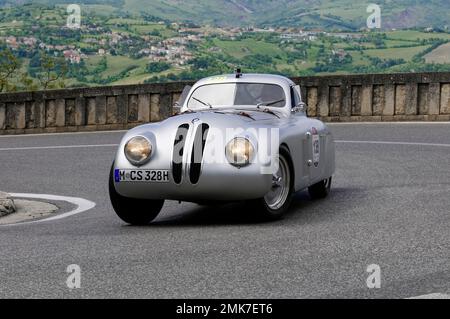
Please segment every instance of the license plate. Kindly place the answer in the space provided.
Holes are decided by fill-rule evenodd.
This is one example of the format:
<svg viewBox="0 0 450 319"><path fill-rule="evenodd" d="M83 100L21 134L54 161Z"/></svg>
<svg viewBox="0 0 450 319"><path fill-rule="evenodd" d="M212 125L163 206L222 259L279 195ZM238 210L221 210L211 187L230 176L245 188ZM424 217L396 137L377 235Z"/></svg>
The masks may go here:
<svg viewBox="0 0 450 319"><path fill-rule="evenodd" d="M128 170L116 169L114 175L116 183L123 182L146 182L165 183L169 182L169 170Z"/></svg>

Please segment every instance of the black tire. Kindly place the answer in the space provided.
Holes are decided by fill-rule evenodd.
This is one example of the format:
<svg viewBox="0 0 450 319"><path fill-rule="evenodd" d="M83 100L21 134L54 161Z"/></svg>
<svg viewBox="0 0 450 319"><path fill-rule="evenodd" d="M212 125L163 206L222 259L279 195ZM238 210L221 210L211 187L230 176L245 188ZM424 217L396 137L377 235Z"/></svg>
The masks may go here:
<svg viewBox="0 0 450 319"><path fill-rule="evenodd" d="M287 212L290 207L292 200L292 195L294 191L294 181L295 179L293 166L289 150L286 147L282 146L279 151L280 161L280 166L284 164L286 168L289 179L287 185L287 193L282 197L286 196L284 200L278 204L276 208L270 205L267 200L266 197L251 201L248 202L249 207L253 212L254 217L259 220L266 221L271 221L280 219Z"/></svg>
<svg viewBox="0 0 450 319"><path fill-rule="evenodd" d="M161 210L164 204L164 200L159 200L137 199L125 197L117 193L114 184L114 163L110 171L109 184L109 192L111 203L117 215L125 222L132 225L147 225L157 217Z"/></svg>
<svg viewBox="0 0 450 319"><path fill-rule="evenodd" d="M309 194L312 199L322 199L326 197L327 197L330 192L331 188L332 177L328 177L330 178L321 181L309 187L308 190Z"/></svg>

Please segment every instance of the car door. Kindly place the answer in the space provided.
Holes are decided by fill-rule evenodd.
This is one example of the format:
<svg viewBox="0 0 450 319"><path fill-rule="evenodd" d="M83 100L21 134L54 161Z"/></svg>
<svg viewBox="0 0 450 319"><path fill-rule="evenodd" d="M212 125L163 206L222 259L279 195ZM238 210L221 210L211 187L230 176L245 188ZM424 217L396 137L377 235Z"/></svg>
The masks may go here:
<svg viewBox="0 0 450 319"><path fill-rule="evenodd" d="M314 121L310 120L306 120L306 133L302 136L303 153L304 171L304 175L307 175L308 180L308 184L315 182L320 178L321 174L320 160L321 150L323 147L323 143L320 132L320 128L314 126ZM292 105L293 107L297 107L301 105L304 109L304 115L306 115L306 105L302 103L300 87L298 86L291 87Z"/></svg>
<svg viewBox="0 0 450 319"><path fill-rule="evenodd" d="M316 183L320 179L322 166L320 165L321 153L323 146L323 138L321 137L319 129L313 126L312 125L307 134L309 142L309 157L307 161L307 164L309 168L310 183Z"/></svg>
<svg viewBox="0 0 450 319"><path fill-rule="evenodd" d="M295 109L302 103L299 87L291 86L290 92L291 96L291 103L293 118L295 122L295 142L292 143L297 147L295 159L296 173L296 190L303 189L309 185L310 181L310 168L308 165L308 161L310 157L310 153L309 124L308 126L309 121L306 117L304 112Z"/></svg>

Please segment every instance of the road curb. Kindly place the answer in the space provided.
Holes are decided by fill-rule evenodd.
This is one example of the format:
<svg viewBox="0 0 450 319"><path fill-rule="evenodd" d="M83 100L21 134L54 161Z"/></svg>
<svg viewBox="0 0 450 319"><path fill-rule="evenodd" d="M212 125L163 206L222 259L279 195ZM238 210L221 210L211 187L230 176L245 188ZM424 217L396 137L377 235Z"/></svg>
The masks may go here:
<svg viewBox="0 0 450 319"><path fill-rule="evenodd" d="M0 191L0 217L6 216L15 213L16 209L15 203L14 202L10 194L3 192Z"/></svg>
<svg viewBox="0 0 450 319"><path fill-rule="evenodd" d="M42 219L47 217L57 212L60 209L55 205L45 202L30 200L19 199L15 199L15 212L11 213L0 218L0 225L8 225L19 224L25 222L34 221Z"/></svg>
<svg viewBox="0 0 450 319"><path fill-rule="evenodd" d="M61 213L57 213L62 209L60 209L54 214L39 217L32 220L28 220L16 223L0 224L0 227L8 227L26 225L41 223L59 220L75 215L88 211L95 207L96 203L83 198L44 194L16 193L11 193L11 196L14 197L16 201L22 200L33 201L43 203L63 202L74 206L71 210L67 211L63 208Z"/></svg>

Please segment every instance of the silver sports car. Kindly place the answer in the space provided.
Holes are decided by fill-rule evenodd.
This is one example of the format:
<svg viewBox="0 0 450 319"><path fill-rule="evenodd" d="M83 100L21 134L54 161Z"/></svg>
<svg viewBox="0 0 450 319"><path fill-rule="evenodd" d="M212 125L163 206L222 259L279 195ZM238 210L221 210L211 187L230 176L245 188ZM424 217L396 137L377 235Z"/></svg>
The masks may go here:
<svg viewBox="0 0 450 319"><path fill-rule="evenodd" d="M261 217L267 219L279 218L289 207L293 193L307 188L312 198L325 198L330 191L332 176L335 169L335 148L331 133L323 122L306 116L306 106L301 97L300 88L288 78L274 75L244 74L237 70L236 74L211 77L200 80L192 87L185 88L177 105L179 109L178 114L158 123L146 124L132 129L126 133L121 142L111 169L109 188L112 205L119 217L127 223L140 225L150 223L161 211L165 200L172 200L205 203L231 201L245 201Z"/></svg>

